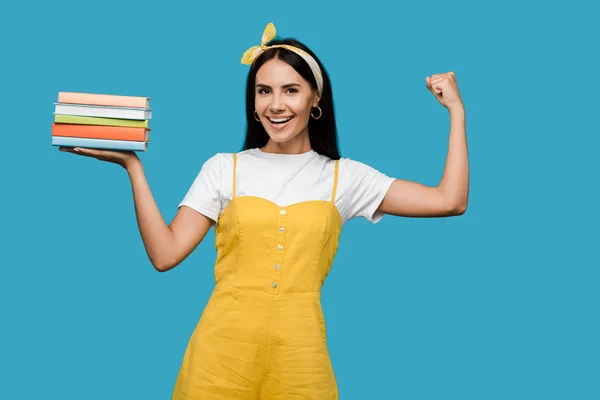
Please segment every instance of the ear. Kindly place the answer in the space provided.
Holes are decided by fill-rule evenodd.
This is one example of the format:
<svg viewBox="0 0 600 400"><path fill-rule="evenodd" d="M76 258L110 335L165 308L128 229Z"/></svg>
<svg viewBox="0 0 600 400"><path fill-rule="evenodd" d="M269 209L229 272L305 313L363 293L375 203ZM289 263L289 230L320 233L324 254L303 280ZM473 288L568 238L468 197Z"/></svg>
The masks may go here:
<svg viewBox="0 0 600 400"><path fill-rule="evenodd" d="M317 107L320 101L320 97L318 96L316 96L314 101L313 102L312 106L313 108Z"/></svg>

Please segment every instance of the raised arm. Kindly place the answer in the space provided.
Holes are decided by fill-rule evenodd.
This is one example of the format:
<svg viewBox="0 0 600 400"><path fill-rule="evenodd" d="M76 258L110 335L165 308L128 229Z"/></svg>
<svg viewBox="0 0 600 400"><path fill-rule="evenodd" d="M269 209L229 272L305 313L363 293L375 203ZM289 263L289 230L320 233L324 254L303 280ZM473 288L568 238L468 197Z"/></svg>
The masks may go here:
<svg viewBox="0 0 600 400"><path fill-rule="evenodd" d="M468 201L469 183L469 170L466 134L466 113L457 86L455 74L451 72L444 74L436 74L426 78L426 85L440 103L448 109L450 117L450 127L449 144L445 167L442 178L438 186L434 187L424 185L414 182L398 179L393 182L378 209L381 213L410 217L443 217L461 215L466 211Z"/></svg>

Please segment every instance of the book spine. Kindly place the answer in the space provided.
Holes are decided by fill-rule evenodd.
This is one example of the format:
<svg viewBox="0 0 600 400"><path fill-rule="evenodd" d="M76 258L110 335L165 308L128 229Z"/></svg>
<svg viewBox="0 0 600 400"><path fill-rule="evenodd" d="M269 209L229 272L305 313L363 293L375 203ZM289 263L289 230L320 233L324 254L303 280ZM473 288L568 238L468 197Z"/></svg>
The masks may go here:
<svg viewBox="0 0 600 400"><path fill-rule="evenodd" d="M120 150L143 151L147 151L147 143L143 142L130 141L114 140L93 139L87 138L78 138L68 137L52 136L52 145L56 146L75 147L90 148L112 150Z"/></svg>
<svg viewBox="0 0 600 400"><path fill-rule="evenodd" d="M141 141L147 141L148 138L147 129L143 128L106 126L87 125L67 124L62 124L52 123L52 136L74 137L96 139L118 140Z"/></svg>
<svg viewBox="0 0 600 400"><path fill-rule="evenodd" d="M112 118L119 119L150 120L152 115L150 110L119 109L117 108L113 109L102 107L89 107L73 105L65 105L57 104L55 107L55 115L69 115L93 117Z"/></svg>
<svg viewBox="0 0 600 400"><path fill-rule="evenodd" d="M145 108L149 107L149 97L128 96L101 94L80 93L70 92L59 92L58 97L58 102L63 103L98 105L129 107L140 108Z"/></svg>
<svg viewBox="0 0 600 400"><path fill-rule="evenodd" d="M66 115L55 115L54 122L60 124L68 124L91 125L114 126L128 127L145 128L149 129L149 125L147 120L140 120L118 119L111 118L89 117Z"/></svg>

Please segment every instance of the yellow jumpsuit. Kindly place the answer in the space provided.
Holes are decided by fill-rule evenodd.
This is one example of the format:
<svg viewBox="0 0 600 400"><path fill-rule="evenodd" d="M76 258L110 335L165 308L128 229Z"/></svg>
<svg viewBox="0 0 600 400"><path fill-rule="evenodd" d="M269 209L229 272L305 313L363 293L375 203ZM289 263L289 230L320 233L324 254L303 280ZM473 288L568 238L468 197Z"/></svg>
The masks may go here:
<svg viewBox="0 0 600 400"><path fill-rule="evenodd" d="M338 399L338 390L327 347L326 330L320 299L321 288L330 270L337 248L342 225L341 217L334 203L338 179L339 159L335 164L331 199L303 201L283 207L263 198L252 196L236 196L236 175L237 157L233 155L233 195L231 201L223 212L216 227L217 258L214 271L216 283L214 290L188 343L172 396L172 400L291 399L310 399L329 400Z"/></svg>

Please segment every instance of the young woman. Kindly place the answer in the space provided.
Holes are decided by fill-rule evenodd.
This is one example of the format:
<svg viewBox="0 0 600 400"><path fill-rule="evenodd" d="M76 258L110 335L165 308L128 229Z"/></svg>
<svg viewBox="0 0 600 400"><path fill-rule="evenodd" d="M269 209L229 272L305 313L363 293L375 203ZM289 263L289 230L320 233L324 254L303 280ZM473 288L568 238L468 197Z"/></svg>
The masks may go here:
<svg viewBox="0 0 600 400"><path fill-rule="evenodd" d="M158 271L167 271L181 263L200 243L211 226L215 225L217 253L215 268L216 286L185 351L172 399L285 399L289 398L338 399L338 390L327 348L325 324L320 303L320 292L335 255L342 226L349 219L360 216L376 223L386 214L415 217L443 217L463 214L467 206L469 172L465 128L465 112L453 72L426 77L426 85L440 103L449 110L451 124L448 155L442 180L436 188L391 178L365 164L340 157L339 153L330 81L320 61L307 47L295 40L274 40L275 28L269 23L260 45L245 52L242 62L251 66L247 82L246 101L247 132L244 150L236 154L220 153L206 161L180 205L174 220L168 226L159 212L144 175L142 165L135 153L89 149L65 148L61 150L120 164L127 170L132 184L138 224L149 259Z"/></svg>

